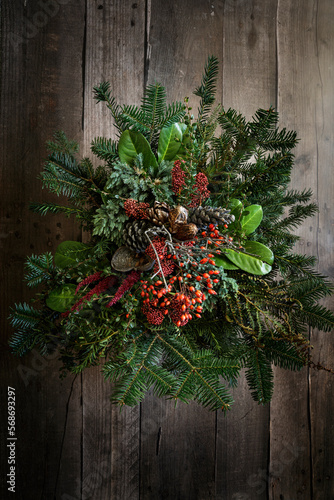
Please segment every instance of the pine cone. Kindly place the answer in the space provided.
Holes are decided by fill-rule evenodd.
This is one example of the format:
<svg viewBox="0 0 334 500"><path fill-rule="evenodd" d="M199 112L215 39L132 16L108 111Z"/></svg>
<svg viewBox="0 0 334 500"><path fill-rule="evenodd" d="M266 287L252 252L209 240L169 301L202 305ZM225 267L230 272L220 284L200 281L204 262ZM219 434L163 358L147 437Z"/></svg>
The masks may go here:
<svg viewBox="0 0 334 500"><path fill-rule="evenodd" d="M200 206L198 207L189 209L188 221L193 223L197 225L199 229L204 228L210 224L215 224L213 225L221 224L219 225L229 224L234 221L235 217L230 214L230 210L219 208L207 206L204 207Z"/></svg>
<svg viewBox="0 0 334 500"><path fill-rule="evenodd" d="M157 235L163 235L166 233L162 230L155 226L150 222L146 220L136 220L134 221L129 221L125 226L123 232L124 244L132 250L136 252L143 252L147 247L150 243L145 233L149 229L151 229L150 239Z"/></svg>
<svg viewBox="0 0 334 500"><path fill-rule="evenodd" d="M155 201L153 207L150 208L146 210L147 219L151 221L154 224L158 226L162 226L163 225L168 221L169 217L170 208L169 207L166 203L162 202Z"/></svg>

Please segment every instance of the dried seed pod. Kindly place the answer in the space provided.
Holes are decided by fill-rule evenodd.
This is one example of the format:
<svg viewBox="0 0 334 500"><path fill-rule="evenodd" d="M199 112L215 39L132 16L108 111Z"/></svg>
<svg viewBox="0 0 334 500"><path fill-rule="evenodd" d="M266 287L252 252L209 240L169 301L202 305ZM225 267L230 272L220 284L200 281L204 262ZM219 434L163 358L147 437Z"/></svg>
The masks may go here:
<svg viewBox="0 0 334 500"><path fill-rule="evenodd" d="M136 254L135 257L136 262L134 268L135 269L141 271L147 271L153 268L155 261L156 260L151 259L147 254L141 253L143 254Z"/></svg>
<svg viewBox="0 0 334 500"><path fill-rule="evenodd" d="M111 266L117 271L123 272L127 272L133 269L142 271L146 271L152 268L154 264L154 260L151 259L148 255L144 254L139 254L133 251L126 246L119 247L114 254L111 261Z"/></svg>
<svg viewBox="0 0 334 500"><path fill-rule="evenodd" d="M176 230L176 225L182 224L186 224L188 219L188 211L185 207L178 205L170 211L169 216L169 218L171 233L174 233Z"/></svg>
<svg viewBox="0 0 334 500"><path fill-rule="evenodd" d="M198 227L194 224L192 223L188 223L190 224L176 224L175 229L176 229L174 234L175 238L181 241L192 240L196 235L198 231Z"/></svg>
<svg viewBox="0 0 334 500"><path fill-rule="evenodd" d="M115 270L123 272L127 272L133 269L136 263L135 258L135 253L126 246L122 246L117 249L113 256L111 260L111 265Z"/></svg>

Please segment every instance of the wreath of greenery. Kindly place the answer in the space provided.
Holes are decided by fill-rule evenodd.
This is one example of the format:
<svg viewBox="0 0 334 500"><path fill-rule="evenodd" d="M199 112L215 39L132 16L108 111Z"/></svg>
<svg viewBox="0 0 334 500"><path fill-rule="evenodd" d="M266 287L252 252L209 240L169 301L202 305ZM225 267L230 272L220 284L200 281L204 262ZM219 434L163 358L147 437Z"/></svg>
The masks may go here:
<svg viewBox="0 0 334 500"><path fill-rule="evenodd" d="M95 100L106 102L118 132L118 141L99 137L93 140L91 150L104 164L94 169L90 159L77 160L77 145L60 132L49 145L50 155L41 176L44 187L68 200L65 204L44 203L31 205L33 212L74 215L90 236L90 243L67 241L60 243L53 257L50 253L28 257L26 265L26 280L29 287L43 285L32 304L16 304L11 313L11 320L16 332L9 341L13 352L20 356L35 347L44 355L58 349L64 370L79 374L84 368L101 363L104 376L113 382L112 400L120 405L135 405L142 401L147 390L152 387L156 395L183 401L194 400L212 410L229 408L233 401L229 391L244 368L253 398L261 404L270 401L273 390L273 364L292 370L315 365L310 356L309 327L329 331L334 325L334 315L317 301L333 292L330 282L315 271L315 258L295 253L293 247L298 238L294 229L317 210L310 191L288 190L294 159L292 151L297 141L295 131L278 130L278 113L273 109L259 109L250 122L234 110L214 107L218 65L216 57L209 57L200 86L193 93L200 98L197 119L193 117L188 100L167 105L165 88L158 83L147 87L140 106L119 105L106 82L94 88Z"/></svg>

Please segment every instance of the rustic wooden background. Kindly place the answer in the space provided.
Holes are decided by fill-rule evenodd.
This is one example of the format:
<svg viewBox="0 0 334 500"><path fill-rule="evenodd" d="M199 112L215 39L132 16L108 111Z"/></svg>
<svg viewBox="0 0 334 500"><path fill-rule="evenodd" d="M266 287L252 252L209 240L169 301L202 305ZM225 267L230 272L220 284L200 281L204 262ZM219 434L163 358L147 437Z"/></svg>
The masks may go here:
<svg viewBox="0 0 334 500"><path fill-rule="evenodd" d="M300 140L297 150L293 184L297 188L312 187L320 209L319 214L303 225L299 250L319 256L319 271L333 277L333 227L334 41L334 0L2 0L1 5L1 122L2 126L1 169L1 378L3 391L1 395L1 464L2 498L15 498L6 489L6 385L17 388L17 474L15 499L26 500L145 500L149 499L194 500L334 500L334 397L334 376L304 370L297 374L276 370L276 387L272 403L265 407L257 406L250 398L244 380L235 392L236 405L226 417L219 413L211 413L195 405L177 405L149 397L138 407L121 412L109 403L110 386L103 381L98 369L92 369L79 376L59 381L57 360L42 358L36 351L21 360L10 356L6 341L11 332L7 320L10 305L27 299L29 294L22 281L25 255L54 249L63 239L80 239L79 231L69 220L58 216L45 218L29 213L28 204L46 197L36 179L46 154L45 143L59 128L81 144L81 151L87 155L93 136L113 134L110 117L92 98L92 86L108 79L120 102L139 103L145 83L157 80L166 85L170 99L182 99L198 85L208 54L219 56L221 67L218 96L226 107L234 107L250 117L258 107L277 106L282 126L297 130ZM310 331L315 359L334 368L333 335Z"/></svg>

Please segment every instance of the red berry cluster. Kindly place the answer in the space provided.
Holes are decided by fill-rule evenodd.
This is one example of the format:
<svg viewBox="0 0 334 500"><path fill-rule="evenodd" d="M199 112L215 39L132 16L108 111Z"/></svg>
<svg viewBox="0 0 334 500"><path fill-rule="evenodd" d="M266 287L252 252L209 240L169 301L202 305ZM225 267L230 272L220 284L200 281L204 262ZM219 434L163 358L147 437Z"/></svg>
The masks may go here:
<svg viewBox="0 0 334 500"><path fill-rule="evenodd" d="M185 184L185 179L187 175L185 171L181 169L181 161L177 159L174 163L174 166L171 173L172 175L172 188L173 192L177 195L180 194L182 188Z"/></svg>
<svg viewBox="0 0 334 500"><path fill-rule="evenodd" d="M164 315L162 311L158 309L153 305L153 301L148 301L150 302L145 302L142 307L142 311L146 316L147 319L149 323L155 325L160 325L163 321L164 319Z"/></svg>
<svg viewBox="0 0 334 500"><path fill-rule="evenodd" d="M147 281L141 280L142 286L141 296L143 300L142 312L145 314L147 319L150 324L158 325L161 324L168 312L167 308L170 304L170 300L167 300L165 296L171 291L172 287L170 285L168 289L162 288L164 289L158 288L164 283L158 279L153 286L153 284L149 285Z"/></svg>
<svg viewBox="0 0 334 500"><path fill-rule="evenodd" d="M149 203L139 202L136 200L129 198L131 199L127 199L124 203L124 208L126 213L128 217L132 217L136 219L145 219L147 218L147 214L146 212L149 207Z"/></svg>
<svg viewBox="0 0 334 500"><path fill-rule="evenodd" d="M164 277L168 276L173 273L173 272L175 268L175 264L170 260L163 260L160 264L162 271ZM158 263L156 262L155 261L154 269L154 273L158 273L159 276L161 276L161 271Z"/></svg>
<svg viewBox="0 0 334 500"><path fill-rule="evenodd" d="M170 305L171 309L169 315L174 324L175 324L179 327L183 326L188 323L189 320L192 319L192 315L189 312L189 308L191 305L191 301L190 297L182 293L177 293L172 300Z"/></svg>
<svg viewBox="0 0 334 500"><path fill-rule="evenodd" d="M187 324L194 317L200 318L203 311L203 303L207 299L206 292L209 296L218 294L213 288L219 281L218 275L221 273L218 269L212 269L215 264L212 253L198 261L191 264L195 267L200 266L202 270L207 270L207 272L199 271L191 274L185 270L183 271L185 264L179 260L178 264L174 264L177 274L172 276L168 281L168 285L160 279L155 279L150 285L149 281L141 281L141 296L143 300L143 305L142 310L150 324L158 325L162 323L165 317L168 317L177 327L181 327ZM174 257L179 258L175 255L168 255L165 261L173 263Z"/></svg>
<svg viewBox="0 0 334 500"><path fill-rule="evenodd" d="M161 269L164 276L170 275L174 270L175 266L173 262L169 260L166 260L167 254L167 249L166 240L161 237L157 237L152 240L152 244L151 244L146 248L145 252L151 259L155 260L154 269L154 274L161 276ZM159 258L159 264L157 258L157 254ZM156 252L152 249L155 248Z"/></svg>
<svg viewBox="0 0 334 500"><path fill-rule="evenodd" d="M151 259L156 260L158 254L160 260L163 260L167 254L166 239L161 237L155 237L150 244L145 250L145 252Z"/></svg>
<svg viewBox="0 0 334 500"><path fill-rule="evenodd" d="M203 201L209 197L210 196L210 192L207 188L209 182L205 174L200 172L196 176L196 181L193 187L194 193L191 194L191 196L192 200L188 207L195 207L201 205Z"/></svg>

